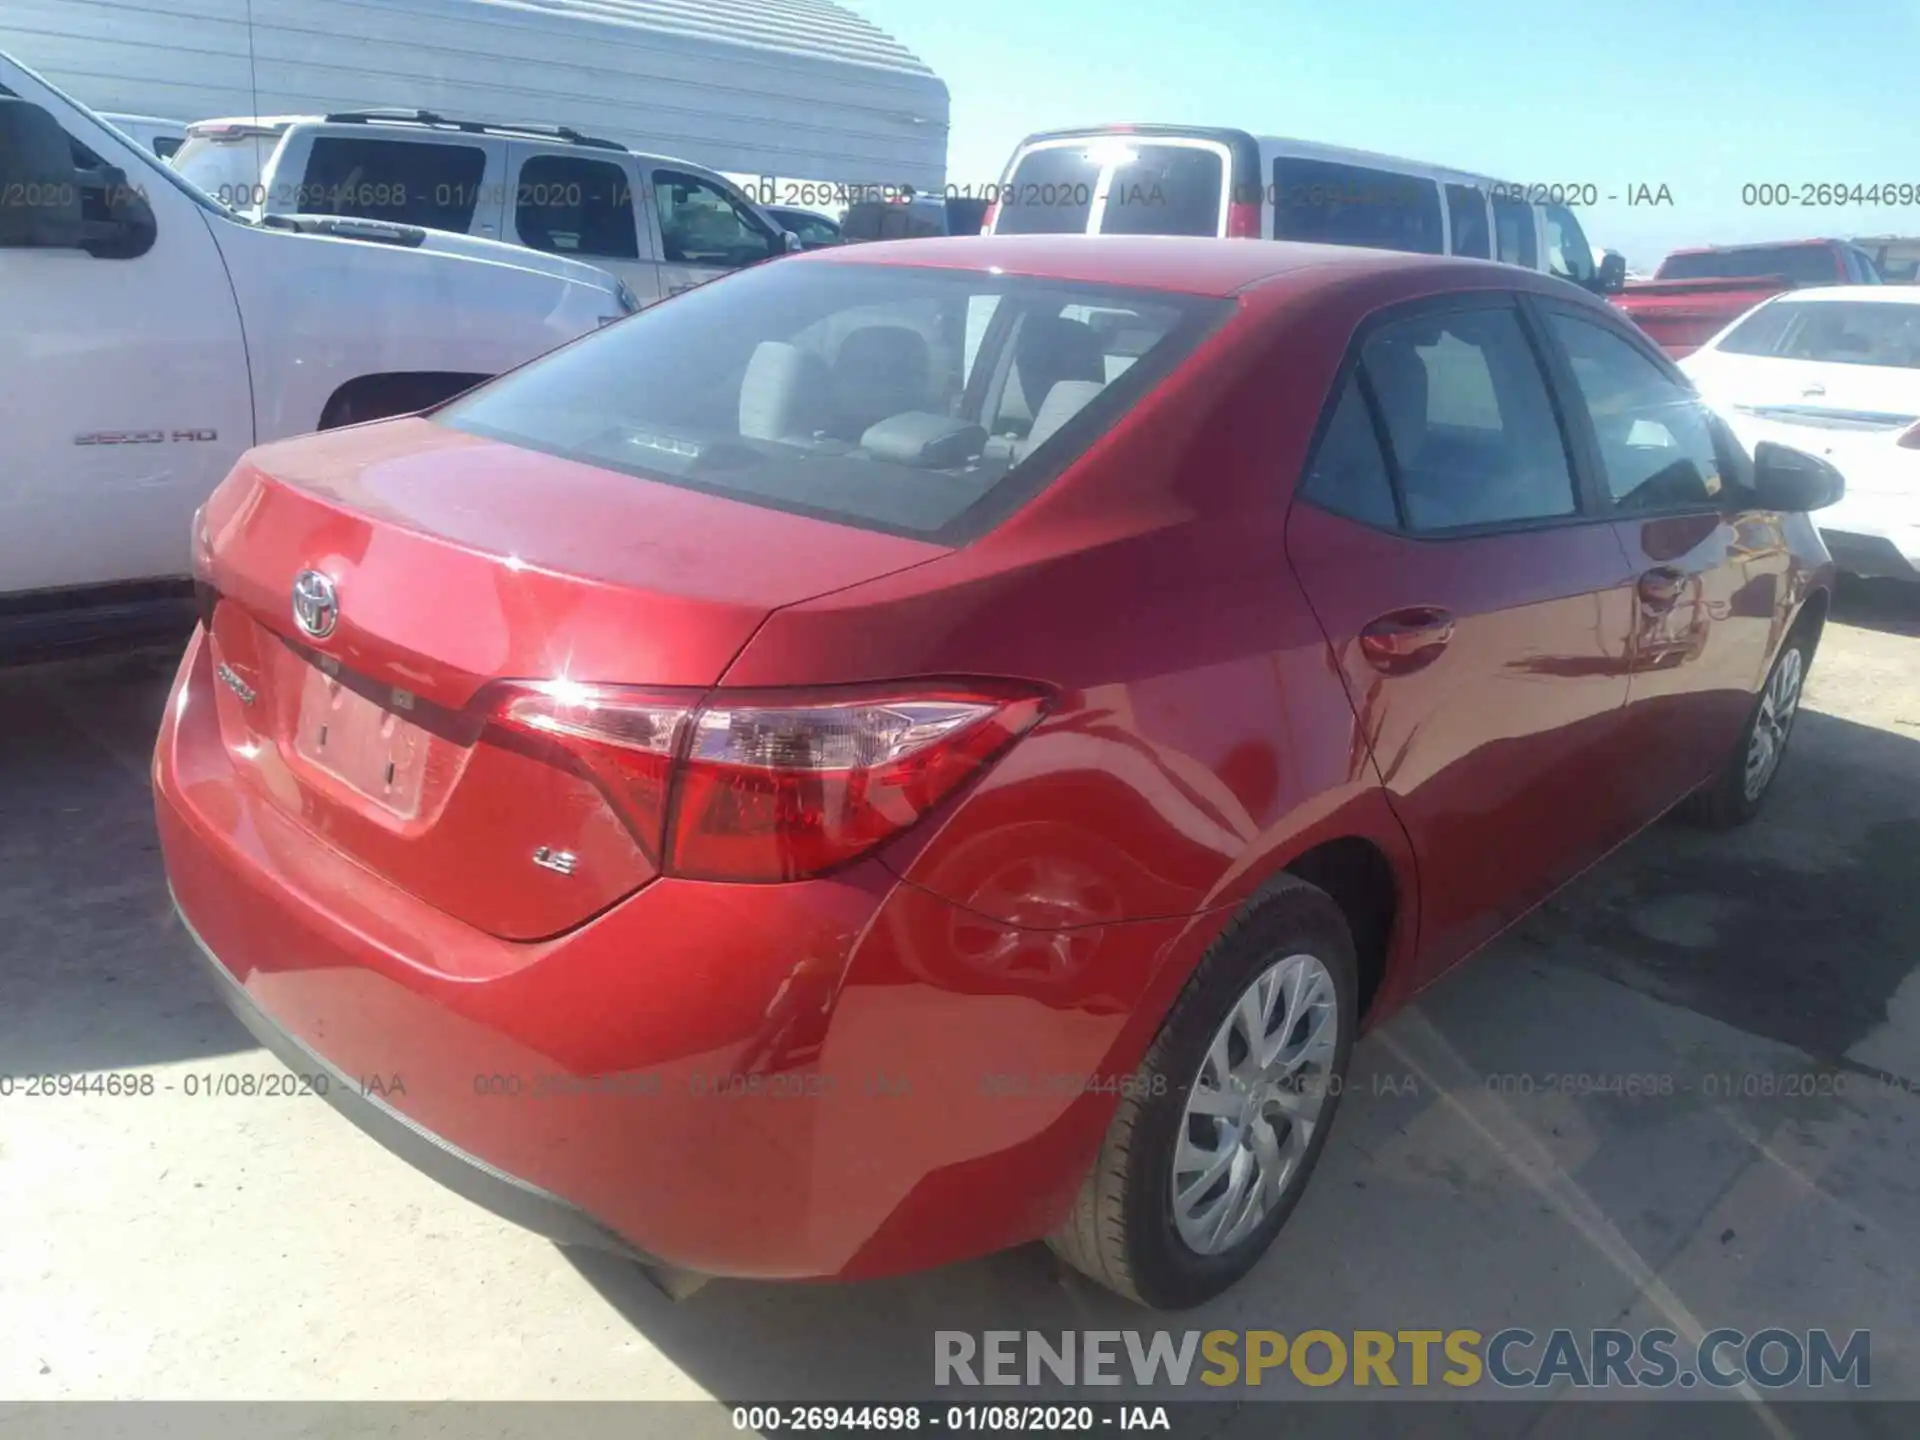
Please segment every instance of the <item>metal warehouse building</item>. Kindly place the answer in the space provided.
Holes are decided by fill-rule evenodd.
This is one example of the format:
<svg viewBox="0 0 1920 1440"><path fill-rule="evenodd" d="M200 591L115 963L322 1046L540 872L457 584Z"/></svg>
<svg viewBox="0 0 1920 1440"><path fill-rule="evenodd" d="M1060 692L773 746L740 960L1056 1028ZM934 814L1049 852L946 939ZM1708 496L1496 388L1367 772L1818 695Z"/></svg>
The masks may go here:
<svg viewBox="0 0 1920 1440"><path fill-rule="evenodd" d="M7 0L0 7L0 47L97 110L193 119L401 106L490 121L568 125L643 149L692 159L724 172L855 183L944 184L949 111L947 89L928 67L875 25L828 0Z"/></svg>

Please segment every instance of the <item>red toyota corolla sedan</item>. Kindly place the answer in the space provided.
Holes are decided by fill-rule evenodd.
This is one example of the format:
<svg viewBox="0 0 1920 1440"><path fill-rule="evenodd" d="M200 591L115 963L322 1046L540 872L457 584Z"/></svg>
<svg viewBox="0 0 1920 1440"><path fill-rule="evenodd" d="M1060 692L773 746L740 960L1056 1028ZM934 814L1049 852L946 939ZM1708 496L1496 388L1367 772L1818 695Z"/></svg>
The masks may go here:
<svg viewBox="0 0 1920 1440"><path fill-rule="evenodd" d="M1154 1307L1196 1304L1245 1274L1276 1236L1325 1144L1354 1035L1676 803L1719 825L1752 817L1776 775L1829 600L1831 565L1804 511L1830 501L1838 479L1822 462L1773 446L1745 456L1662 354L1598 299L1516 267L1350 249L1150 237L987 237L825 249L697 288L429 412L253 450L206 504L193 541L203 607L157 742L157 813L176 904L230 1003L264 1043L378 1138L467 1195L560 1241L607 1246L659 1268L744 1277L866 1277L937 1265L1043 1237L1094 1279Z"/></svg>

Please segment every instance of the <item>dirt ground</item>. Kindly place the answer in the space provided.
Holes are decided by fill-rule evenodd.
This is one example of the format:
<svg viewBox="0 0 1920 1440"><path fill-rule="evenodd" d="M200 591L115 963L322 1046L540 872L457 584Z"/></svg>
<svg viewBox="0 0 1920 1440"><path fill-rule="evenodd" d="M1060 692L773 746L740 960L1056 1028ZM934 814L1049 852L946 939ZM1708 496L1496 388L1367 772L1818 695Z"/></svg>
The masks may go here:
<svg viewBox="0 0 1920 1440"><path fill-rule="evenodd" d="M1176 1329L1624 1326L1871 1329L1875 1396L1920 1401L1920 595L1889 587L1849 587L1827 631L1784 773L1762 821L1730 837L1661 824L1364 1040L1332 1144L1291 1226L1250 1280ZM562 1253L440 1190L313 1101L185 1098L178 1085L147 1099L0 1100L0 1398L675 1399L926 1396L935 1329L1150 1327L1159 1322L1064 1273L1038 1246L927 1275L852 1287L715 1284L676 1306L618 1262ZM139 1071L162 1078L276 1068L213 997L172 920L153 837L145 766L172 661L165 652L0 671L0 1073ZM1665 1096L1552 1091L1543 1077L1576 1073L1674 1076ZM1466 1404L1433 1433L1509 1434L1501 1406ZM1269 1434L1261 1405L1222 1405L1221 1434ZM1762 1411L1749 1433L1781 1433Z"/></svg>

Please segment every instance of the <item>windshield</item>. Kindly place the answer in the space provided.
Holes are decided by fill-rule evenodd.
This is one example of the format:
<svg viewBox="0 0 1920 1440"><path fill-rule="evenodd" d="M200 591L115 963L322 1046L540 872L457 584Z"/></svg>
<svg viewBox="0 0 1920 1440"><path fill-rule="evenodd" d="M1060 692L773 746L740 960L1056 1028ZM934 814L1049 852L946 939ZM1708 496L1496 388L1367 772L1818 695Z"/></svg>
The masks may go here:
<svg viewBox="0 0 1920 1440"><path fill-rule="evenodd" d="M795 261L768 265L692 291L574 344L455 402L434 417L452 428L642 477L868 528L958 543L986 529L1052 477L1175 364L1230 302L947 270Z"/></svg>
<svg viewBox="0 0 1920 1440"><path fill-rule="evenodd" d="M1839 278L1832 254L1823 246L1798 245L1794 246L1760 247L1670 255L1660 266L1656 279L1725 279L1781 277L1797 283L1835 283Z"/></svg>

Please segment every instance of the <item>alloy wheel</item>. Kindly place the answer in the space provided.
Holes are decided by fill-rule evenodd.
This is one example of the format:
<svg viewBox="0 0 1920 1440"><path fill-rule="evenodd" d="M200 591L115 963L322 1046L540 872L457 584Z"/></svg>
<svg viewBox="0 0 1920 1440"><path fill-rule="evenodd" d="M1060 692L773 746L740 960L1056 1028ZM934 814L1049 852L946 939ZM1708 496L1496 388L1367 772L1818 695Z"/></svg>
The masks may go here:
<svg viewBox="0 0 1920 1440"><path fill-rule="evenodd" d="M1190 1250L1203 1255L1223 1254L1248 1237L1278 1205L1298 1176L1329 1093L1340 1023L1336 988L1325 964L1313 955L1297 952L1265 968L1242 993L1216 1031L1189 1091L1179 1129L1172 1173L1172 1215L1177 1232Z"/></svg>
<svg viewBox="0 0 1920 1440"><path fill-rule="evenodd" d="M1744 793L1749 802L1757 800L1767 787L1778 767L1798 708L1804 675L1804 662L1800 648L1791 646L1783 652L1762 695L1752 732L1744 769Z"/></svg>

